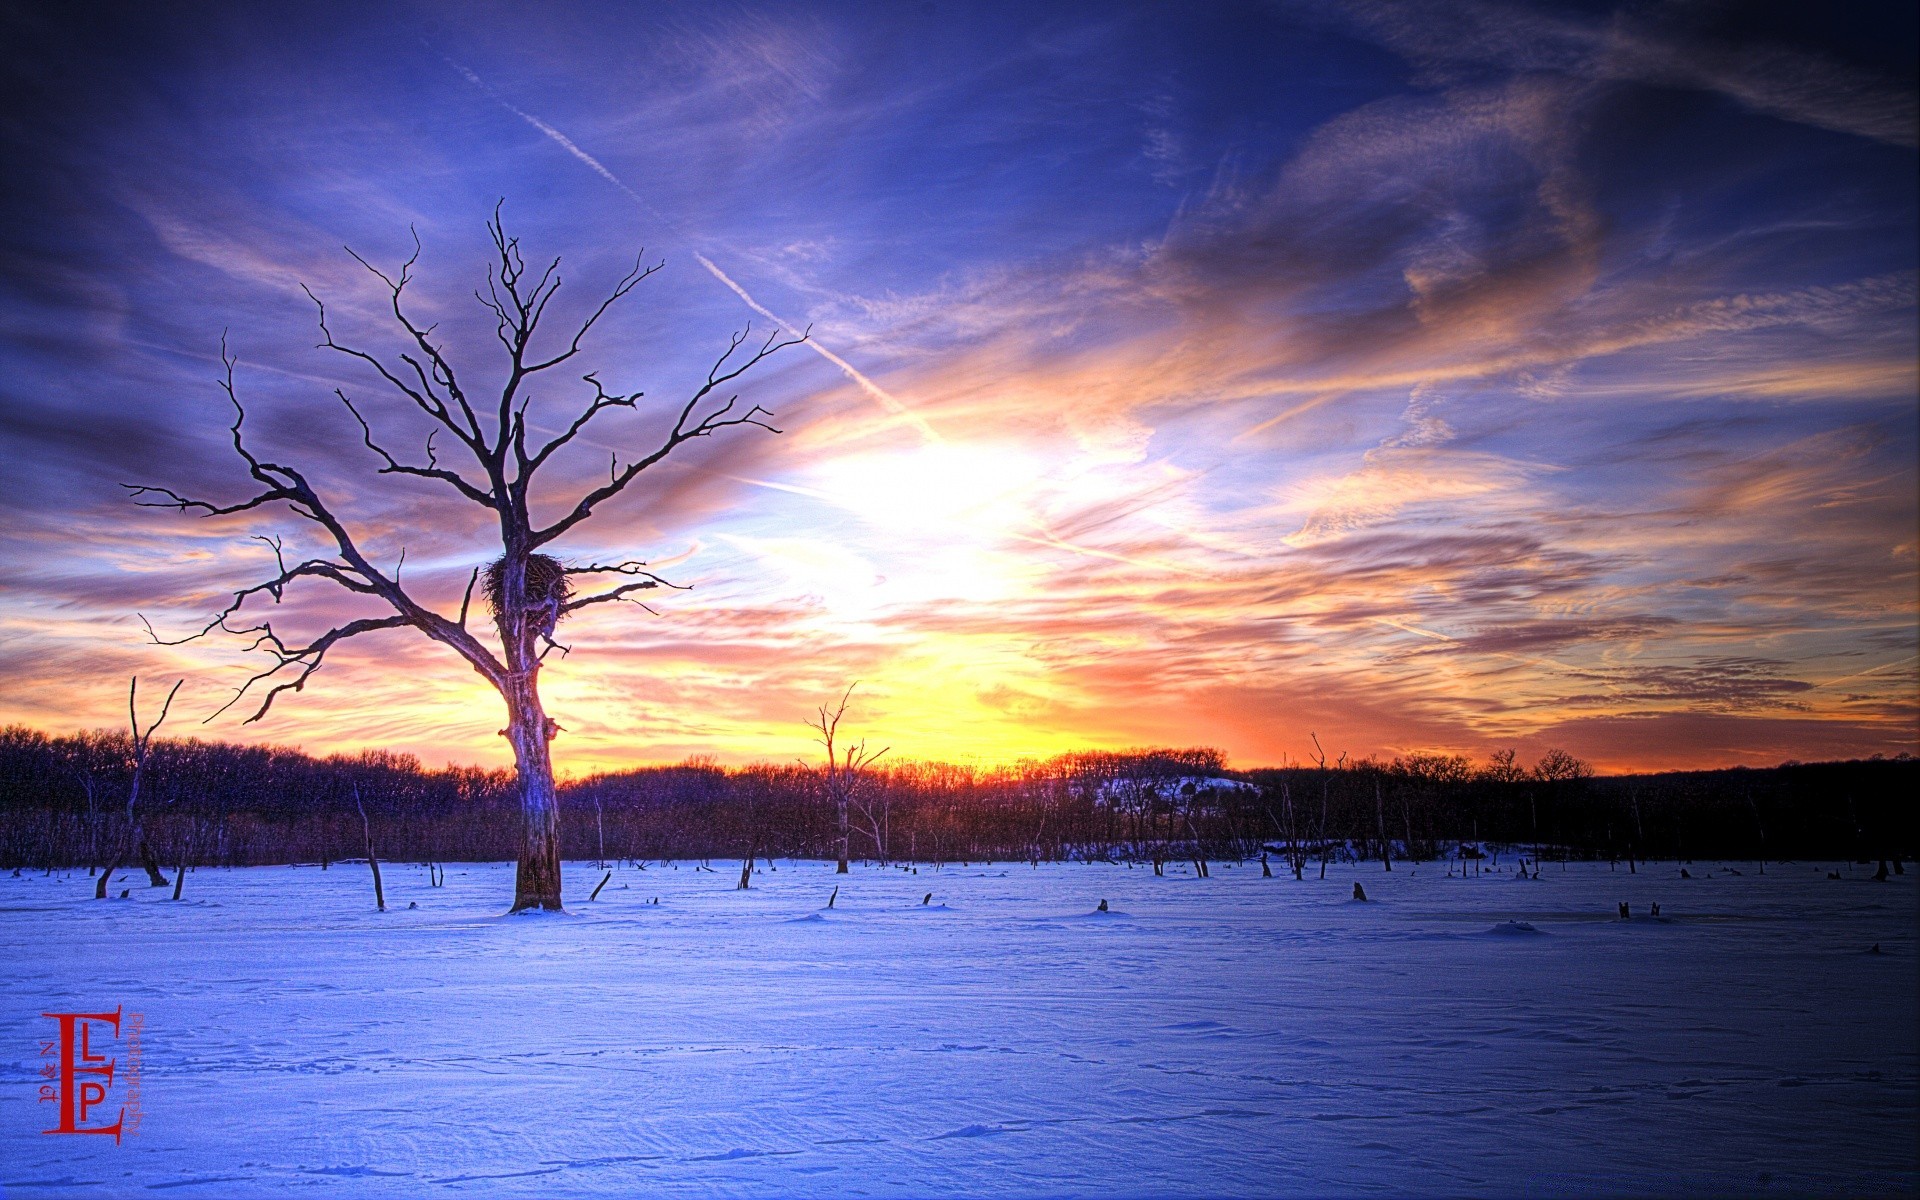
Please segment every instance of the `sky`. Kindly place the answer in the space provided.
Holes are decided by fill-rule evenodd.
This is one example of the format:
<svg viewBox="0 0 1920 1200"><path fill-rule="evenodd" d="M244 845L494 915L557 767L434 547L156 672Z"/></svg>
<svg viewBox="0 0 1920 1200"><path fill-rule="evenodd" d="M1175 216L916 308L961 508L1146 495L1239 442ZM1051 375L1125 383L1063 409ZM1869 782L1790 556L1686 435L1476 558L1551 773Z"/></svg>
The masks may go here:
<svg viewBox="0 0 1920 1200"><path fill-rule="evenodd" d="M582 373L647 399L599 421L550 467L535 510L557 516L620 459L651 448L736 330L811 332L740 381L781 432L742 429L684 447L554 549L571 563L638 557L684 588L572 618L540 680L568 774L709 754L726 763L810 756L808 718L856 684L846 726L899 757L995 763L1083 748L1212 744L1242 767L1335 755L1567 750L1610 772L1908 753L1920 738L1915 15L1911 5L1230 3L512 4L4 5L0 37L0 720L56 731L124 725L127 678L182 689L166 733L503 765L502 704L455 654L406 629L351 640L259 723L216 711L253 669L240 638L157 646L194 629L273 565L262 536L318 551L314 527L269 508L211 520L132 506L122 484L155 484L229 503L249 495L218 383L224 335L254 446L305 469L378 559L451 616L470 571L499 553L484 512L433 481L384 478L335 388L409 454L426 431L370 369L318 348L313 290L341 338L388 356L401 350L380 285L344 249L393 270L421 243L408 300L479 391L503 378L483 289L493 206L533 260L563 259L552 328L586 315L636 259L662 266L595 328L574 371L535 391L529 421L551 437L592 398ZM378 611L327 585L298 584L272 613L277 628L311 632Z"/></svg>

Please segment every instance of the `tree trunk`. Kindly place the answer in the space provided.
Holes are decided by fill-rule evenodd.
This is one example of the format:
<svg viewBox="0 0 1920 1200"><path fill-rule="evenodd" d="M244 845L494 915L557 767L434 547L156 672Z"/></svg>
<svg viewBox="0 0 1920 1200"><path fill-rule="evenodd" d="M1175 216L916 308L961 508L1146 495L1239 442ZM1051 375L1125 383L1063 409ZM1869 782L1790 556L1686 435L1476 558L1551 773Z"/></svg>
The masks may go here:
<svg viewBox="0 0 1920 1200"><path fill-rule="evenodd" d="M509 697L510 724L506 733L514 749L521 796L523 827L512 913L532 909L562 911L557 798L550 756L550 741L557 729L543 711L535 684L536 667L511 679L512 693Z"/></svg>
<svg viewBox="0 0 1920 1200"><path fill-rule="evenodd" d="M847 799L843 796L838 799L837 810L839 844L838 863L836 873L845 874L849 872L849 821Z"/></svg>
<svg viewBox="0 0 1920 1200"><path fill-rule="evenodd" d="M148 876L151 887L163 888L170 885L160 867L158 861L147 840L142 835L139 845L139 851L142 864Z"/></svg>
<svg viewBox="0 0 1920 1200"><path fill-rule="evenodd" d="M125 857L124 853L118 853L96 880L95 899L106 899L107 889L110 881L115 872L119 870L124 862Z"/></svg>
<svg viewBox="0 0 1920 1200"><path fill-rule="evenodd" d="M369 844L368 859L376 894L377 911L385 913L383 884L377 856Z"/></svg>
<svg viewBox="0 0 1920 1200"><path fill-rule="evenodd" d="M371 834L369 821L356 784L354 788L356 807L362 819L364 842L367 860L369 864L375 889L377 910L382 913L386 911L384 903L384 890L377 855Z"/></svg>

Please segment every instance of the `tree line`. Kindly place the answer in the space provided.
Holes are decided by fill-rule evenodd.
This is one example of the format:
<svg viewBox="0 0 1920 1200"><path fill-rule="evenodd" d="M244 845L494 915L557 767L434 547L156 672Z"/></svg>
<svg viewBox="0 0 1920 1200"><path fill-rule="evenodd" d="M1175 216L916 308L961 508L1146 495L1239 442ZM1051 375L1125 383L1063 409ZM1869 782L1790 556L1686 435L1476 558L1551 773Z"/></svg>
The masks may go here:
<svg viewBox="0 0 1920 1200"><path fill-rule="evenodd" d="M1914 849L1913 795L1920 769L1913 757L1605 777L1557 750L1529 765L1507 750L1480 764L1449 754L1330 760L1236 772L1217 749L1193 748L1077 753L1001 766L907 761L868 763L849 775L799 763L723 767L708 759L595 775L561 785L561 838L566 856L580 861L838 857L844 841L853 858L885 862L1121 860L1152 864L1263 860L1271 870L1300 877L1336 861L1456 860L1508 846L1533 859L1910 859ZM424 862L512 860L518 852L518 790L513 772L466 767L427 768L412 756L377 751L317 758L294 749L92 732L58 737L16 725L0 730L0 864L8 868L108 869L138 846L167 866L235 866L364 858L370 841L384 859Z"/></svg>

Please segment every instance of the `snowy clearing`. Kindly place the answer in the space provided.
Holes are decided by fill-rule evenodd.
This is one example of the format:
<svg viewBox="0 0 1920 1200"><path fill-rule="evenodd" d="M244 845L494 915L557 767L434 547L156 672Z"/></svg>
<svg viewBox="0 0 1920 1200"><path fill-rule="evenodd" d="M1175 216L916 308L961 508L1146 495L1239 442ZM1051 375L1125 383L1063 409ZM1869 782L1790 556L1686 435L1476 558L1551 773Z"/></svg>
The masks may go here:
<svg viewBox="0 0 1920 1200"><path fill-rule="evenodd" d="M130 898L94 902L86 875L0 877L0 1041L10 1048L0 1121L0 1196L176 1195L440 1196L719 1195L1148 1195L1889 1192L1916 1187L1916 874L1874 884L1861 869L1809 864L1719 867L1545 866L1540 879L1446 878L1439 864L1334 867L1324 882L1216 864L1213 879L1104 864L883 869L782 862L740 893L737 861L712 870L621 867L595 903L592 863L567 865L570 915L505 917L512 865L451 865L440 889L422 866L384 865L389 913L375 914L365 864L195 871L179 904L129 874ZM129 1139L43 1136L53 1106L34 1103L41 1012L116 1007L145 1015L142 1128Z"/></svg>

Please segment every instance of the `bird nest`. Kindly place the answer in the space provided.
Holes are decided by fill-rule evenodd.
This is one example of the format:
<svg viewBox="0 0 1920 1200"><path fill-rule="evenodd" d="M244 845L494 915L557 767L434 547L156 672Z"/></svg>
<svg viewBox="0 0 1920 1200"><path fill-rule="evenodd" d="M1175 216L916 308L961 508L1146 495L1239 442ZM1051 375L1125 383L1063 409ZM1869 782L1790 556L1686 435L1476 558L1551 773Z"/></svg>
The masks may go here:
<svg viewBox="0 0 1920 1200"><path fill-rule="evenodd" d="M525 606L530 612L540 614L536 620L541 631L550 635L557 624L562 609L572 595L572 587L564 565L552 557L542 554L528 555L525 568ZM506 607L506 559L502 558L489 565L484 574L485 597L496 619L501 619Z"/></svg>

